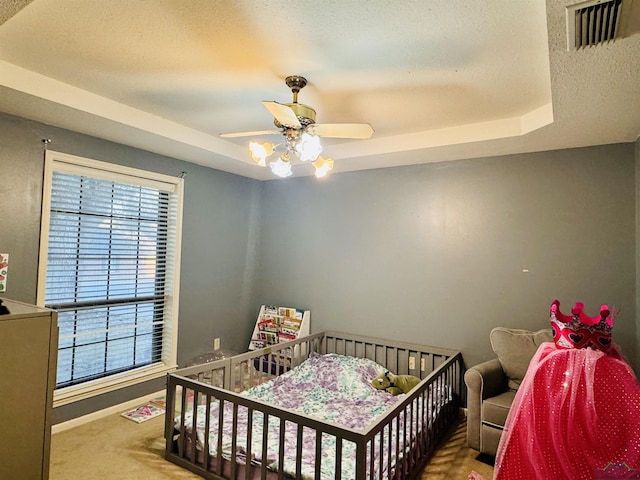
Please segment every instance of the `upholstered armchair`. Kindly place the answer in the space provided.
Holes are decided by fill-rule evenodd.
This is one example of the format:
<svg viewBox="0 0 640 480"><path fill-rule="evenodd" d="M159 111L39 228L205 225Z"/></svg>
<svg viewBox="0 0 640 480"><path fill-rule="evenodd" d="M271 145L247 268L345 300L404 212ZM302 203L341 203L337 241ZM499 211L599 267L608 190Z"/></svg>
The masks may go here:
<svg viewBox="0 0 640 480"><path fill-rule="evenodd" d="M496 327L490 333L490 341L497 358L486 361L470 368L466 372L464 378L467 389L467 442L469 447L488 455L495 456L500 438L512 403L532 357L541 343L554 341L550 328L534 332L527 330Z"/></svg>

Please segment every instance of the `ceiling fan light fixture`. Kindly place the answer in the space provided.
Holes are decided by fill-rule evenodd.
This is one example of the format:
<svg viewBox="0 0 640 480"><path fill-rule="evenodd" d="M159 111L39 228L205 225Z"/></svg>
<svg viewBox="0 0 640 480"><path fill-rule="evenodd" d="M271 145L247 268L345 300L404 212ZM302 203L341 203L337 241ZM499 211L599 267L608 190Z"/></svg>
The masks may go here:
<svg viewBox="0 0 640 480"><path fill-rule="evenodd" d="M262 143L251 141L249 144L249 149L251 153L252 158L259 166L266 167L266 158L273 154L274 149L274 145L268 142Z"/></svg>
<svg viewBox="0 0 640 480"><path fill-rule="evenodd" d="M301 136L295 147L297 154L302 162L307 162L316 160L322 151L322 146L320 143L320 138L305 131Z"/></svg>
<svg viewBox="0 0 640 480"><path fill-rule="evenodd" d="M281 156L278 160L270 162L269 166L274 174L280 177L284 178L288 177L292 175L291 165L289 161L285 159Z"/></svg>
<svg viewBox="0 0 640 480"><path fill-rule="evenodd" d="M316 178L320 178L325 177L327 173L333 169L334 161L329 158L326 159L321 156L319 156L317 160L312 163L315 168L315 174Z"/></svg>
<svg viewBox="0 0 640 480"><path fill-rule="evenodd" d="M279 103L275 101L262 101L263 105L274 118L274 123L278 131L266 130L219 134L224 138L233 138L271 134L280 134L284 136L284 141L279 143L260 143L252 141L249 146L252 158L259 165L264 167L269 163L271 169L274 174L284 178L292 175L291 159L296 163L313 163L316 169L315 174L318 178L324 177L333 167L333 160L319 157L323 150L320 137L355 139L368 139L374 134L371 124L359 123L316 124L316 112L312 107L298 102L298 92L307 85L307 81L304 77L297 75L285 77L285 82L293 94L293 101L289 103ZM271 156L280 146L287 150L277 160L268 162L267 157Z"/></svg>

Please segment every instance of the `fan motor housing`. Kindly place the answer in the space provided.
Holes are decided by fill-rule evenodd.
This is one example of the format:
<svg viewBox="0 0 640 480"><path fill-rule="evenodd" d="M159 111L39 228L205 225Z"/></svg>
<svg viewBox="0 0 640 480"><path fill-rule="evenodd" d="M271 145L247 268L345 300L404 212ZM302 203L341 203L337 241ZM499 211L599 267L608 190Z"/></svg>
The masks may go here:
<svg viewBox="0 0 640 480"><path fill-rule="evenodd" d="M316 115L316 111L311 107L307 105L299 103L288 103L284 105L286 105L292 109L303 127L306 127L311 124L315 123ZM274 124L279 128L283 128L283 125L276 119L274 119Z"/></svg>

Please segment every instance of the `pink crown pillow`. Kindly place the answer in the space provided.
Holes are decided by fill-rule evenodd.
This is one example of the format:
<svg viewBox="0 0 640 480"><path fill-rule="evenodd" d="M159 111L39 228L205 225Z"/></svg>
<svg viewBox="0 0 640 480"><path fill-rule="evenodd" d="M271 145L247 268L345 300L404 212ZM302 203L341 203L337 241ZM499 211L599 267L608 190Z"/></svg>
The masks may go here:
<svg viewBox="0 0 640 480"><path fill-rule="evenodd" d="M584 306L583 302L577 302L571 311L572 315L565 315L560 310L560 304L559 300L554 300L550 307L550 321L556 346L560 348L592 348L606 352L610 349L612 337L613 317L607 305L601 305L599 316L589 317L584 312Z"/></svg>

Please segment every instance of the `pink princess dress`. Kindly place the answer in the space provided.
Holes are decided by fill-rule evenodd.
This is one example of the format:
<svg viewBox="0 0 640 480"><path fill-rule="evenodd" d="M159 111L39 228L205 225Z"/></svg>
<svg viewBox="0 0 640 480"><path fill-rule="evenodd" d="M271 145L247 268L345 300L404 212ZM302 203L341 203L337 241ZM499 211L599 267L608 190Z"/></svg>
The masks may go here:
<svg viewBox="0 0 640 480"><path fill-rule="evenodd" d="M560 313L559 303L556 299L550 306L550 319L555 341L542 344L533 357L510 410L497 452L494 474L496 480L560 480L640 478L640 386L633 371L624 358L619 348L611 339L613 318L605 304L597 317L589 317L584 313L582 302L575 305L570 316Z"/></svg>

